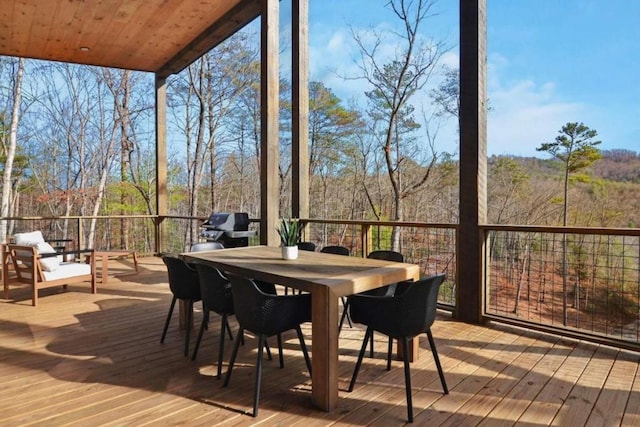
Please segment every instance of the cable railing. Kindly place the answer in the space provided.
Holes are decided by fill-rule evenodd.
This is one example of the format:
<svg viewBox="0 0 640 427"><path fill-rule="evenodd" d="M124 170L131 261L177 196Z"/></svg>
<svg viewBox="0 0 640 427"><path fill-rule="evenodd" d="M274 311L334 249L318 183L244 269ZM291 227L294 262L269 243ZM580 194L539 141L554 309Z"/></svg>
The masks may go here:
<svg viewBox="0 0 640 427"><path fill-rule="evenodd" d="M483 316L487 319L633 349L640 349L640 229L628 229L486 225L480 227L486 242L485 257L482 261L484 275L479 284L484 295ZM328 245L340 245L348 247L352 256L364 256L373 250L394 249L404 254L406 262L419 264L422 276L445 272L447 279L439 295L440 307L456 310L457 266L458 225L404 222L304 219L305 227L304 240L313 242L319 248ZM70 249L84 249L93 229L94 247L104 249L130 249L142 254L186 251L189 246L199 240L197 228L205 218L174 216L134 215L130 216L74 217L35 217L9 218L10 233L40 229L47 239L60 239L72 242ZM256 230L258 235L249 240L250 245L259 245L259 220L251 219L250 230Z"/></svg>
<svg viewBox="0 0 640 427"><path fill-rule="evenodd" d="M458 228L457 224L446 224L380 221L353 221L331 220L305 219L306 227L305 240L313 242L319 248L329 245L338 245L345 246L349 249L352 256L365 256L375 250L395 250L403 254L406 262L420 265L420 270L423 277L441 273L446 274L446 282L440 287L439 302L442 306L452 309L456 305L455 301L457 277L456 249Z"/></svg>
<svg viewBox="0 0 640 427"><path fill-rule="evenodd" d="M493 319L558 331L564 334L611 344L639 348L640 338L640 229L626 229L549 227L483 226L487 247L484 269L485 315Z"/></svg>
<svg viewBox="0 0 640 427"><path fill-rule="evenodd" d="M121 249L133 250L141 254L155 253L156 228L157 216L151 215L127 215L125 216L75 216L53 217L16 217L4 218L7 222L7 236L22 232L40 230L46 240L59 242L66 252L85 249L91 247L102 250Z"/></svg>

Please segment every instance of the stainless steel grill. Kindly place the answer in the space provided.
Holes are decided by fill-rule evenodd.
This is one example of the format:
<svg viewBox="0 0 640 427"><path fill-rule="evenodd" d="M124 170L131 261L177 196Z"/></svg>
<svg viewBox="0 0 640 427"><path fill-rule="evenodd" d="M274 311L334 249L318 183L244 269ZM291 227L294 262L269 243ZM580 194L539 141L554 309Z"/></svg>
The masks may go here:
<svg viewBox="0 0 640 427"><path fill-rule="evenodd" d="M247 213L243 212L237 212L233 213L212 213L209 217L201 226L200 236L207 241L213 241L222 243L226 248L241 247L248 246L248 238L258 235L256 231L249 231L249 218Z"/></svg>

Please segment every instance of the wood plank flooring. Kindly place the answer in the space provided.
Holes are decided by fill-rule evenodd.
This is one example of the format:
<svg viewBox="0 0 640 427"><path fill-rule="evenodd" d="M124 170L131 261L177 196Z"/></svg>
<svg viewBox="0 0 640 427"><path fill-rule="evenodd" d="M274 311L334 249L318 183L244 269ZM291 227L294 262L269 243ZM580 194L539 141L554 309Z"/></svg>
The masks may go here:
<svg viewBox="0 0 640 427"><path fill-rule="evenodd" d="M28 289L12 289L11 300L0 300L0 426L135 426L154 425L216 426L281 425L292 426L403 425L407 421L402 363L394 360L391 371L385 371L385 337L376 334L376 356L365 359L354 392L346 392L364 332L359 326L343 329L340 341L340 407L332 413L321 412L310 404L311 382L294 332L285 335L285 368L279 370L276 353L272 361L265 360L259 414L256 419L246 413L251 411L255 370L256 340L248 334L227 389L215 376L219 325L219 317L213 314L196 362L183 356L184 331L179 329L176 312L164 344L158 343L171 298L164 266L159 258L140 258L140 274L112 279L93 296L86 284L42 291L38 308L31 307ZM495 324L481 326L464 324L441 312L433 331L451 394L444 396L426 338L420 337L420 357L411 365L415 425L446 426L543 426L640 426L640 354ZM192 350L202 313L198 303L191 338ZM313 354L309 323L302 330ZM110 271L130 268L111 260ZM226 338L225 364L231 352L232 342ZM234 319L230 320L234 331L238 328Z"/></svg>

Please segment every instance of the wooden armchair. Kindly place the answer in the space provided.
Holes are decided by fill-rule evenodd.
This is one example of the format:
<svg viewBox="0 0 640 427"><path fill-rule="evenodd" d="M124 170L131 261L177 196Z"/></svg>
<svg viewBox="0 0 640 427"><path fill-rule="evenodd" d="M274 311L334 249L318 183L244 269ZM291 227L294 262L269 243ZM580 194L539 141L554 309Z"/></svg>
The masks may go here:
<svg viewBox="0 0 640 427"><path fill-rule="evenodd" d="M38 290L58 286L65 286L70 283L85 282L90 282L92 294L97 292L96 283L95 257L91 255L88 265L76 262L59 262L57 258L58 254L54 250L54 253L40 254L38 250L38 246L10 244L3 244L2 249L2 275L4 287L3 299L9 299L9 286L16 283L29 284L32 288L32 305L36 307L38 299ZM55 268L50 264L55 259ZM93 255L93 249L89 253Z"/></svg>

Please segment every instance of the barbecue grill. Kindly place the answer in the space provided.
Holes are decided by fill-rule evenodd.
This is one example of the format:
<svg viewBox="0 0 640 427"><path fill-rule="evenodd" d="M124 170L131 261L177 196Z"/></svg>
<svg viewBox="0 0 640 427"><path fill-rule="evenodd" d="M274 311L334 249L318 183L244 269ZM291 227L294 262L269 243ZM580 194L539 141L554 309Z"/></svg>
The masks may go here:
<svg viewBox="0 0 640 427"><path fill-rule="evenodd" d="M207 241L214 242L219 242L223 244L225 248L241 247L248 246L248 238L257 235L257 231L248 231L249 221L248 213L242 212L234 213L212 213L206 221L201 224L200 236Z"/></svg>

